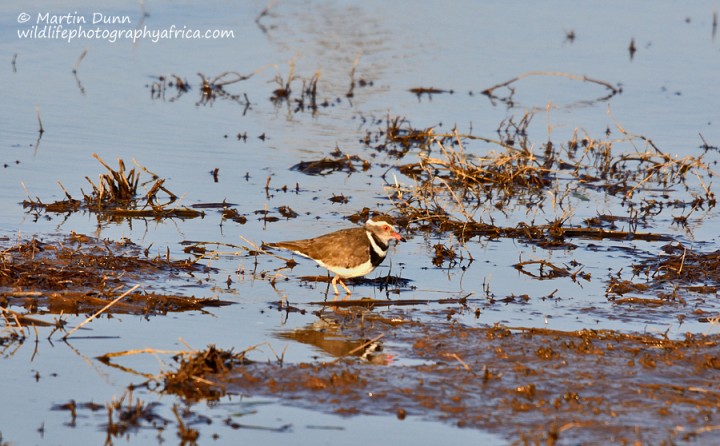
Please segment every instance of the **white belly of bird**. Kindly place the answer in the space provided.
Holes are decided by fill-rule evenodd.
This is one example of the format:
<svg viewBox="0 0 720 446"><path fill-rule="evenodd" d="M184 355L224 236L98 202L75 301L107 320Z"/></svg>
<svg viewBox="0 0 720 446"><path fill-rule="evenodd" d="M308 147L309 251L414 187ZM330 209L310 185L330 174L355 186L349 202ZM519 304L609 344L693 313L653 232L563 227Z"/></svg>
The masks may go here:
<svg viewBox="0 0 720 446"><path fill-rule="evenodd" d="M351 278L363 276L368 274L375 269L370 260L364 263L351 268L347 268L335 266L330 266L319 260L315 260L319 265L344 278Z"/></svg>

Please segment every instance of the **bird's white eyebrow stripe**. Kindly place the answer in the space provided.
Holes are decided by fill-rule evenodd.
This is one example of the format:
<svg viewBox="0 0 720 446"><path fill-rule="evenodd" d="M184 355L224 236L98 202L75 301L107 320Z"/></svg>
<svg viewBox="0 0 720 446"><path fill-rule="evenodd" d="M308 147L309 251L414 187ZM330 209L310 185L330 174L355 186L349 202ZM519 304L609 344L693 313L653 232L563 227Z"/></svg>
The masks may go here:
<svg viewBox="0 0 720 446"><path fill-rule="evenodd" d="M390 227L395 232L397 232L393 225L387 222L384 221L380 221L370 220L366 222L367 225L381 227L386 225Z"/></svg>

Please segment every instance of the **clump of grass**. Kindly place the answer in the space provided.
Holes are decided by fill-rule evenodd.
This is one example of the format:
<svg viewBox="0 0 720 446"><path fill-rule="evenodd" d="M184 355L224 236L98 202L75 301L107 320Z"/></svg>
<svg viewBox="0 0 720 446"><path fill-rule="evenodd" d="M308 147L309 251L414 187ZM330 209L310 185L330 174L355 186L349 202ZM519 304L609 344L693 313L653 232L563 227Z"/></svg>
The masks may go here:
<svg viewBox="0 0 720 446"><path fill-rule="evenodd" d="M95 213L102 219L108 220L130 218L193 218L204 216L203 212L181 206L171 207L178 197L164 186L165 180L142 166L137 165L139 170L133 168L128 171L122 159L118 159L118 169L113 169L96 154L92 156L107 169L108 173L100 173L96 184L90 178L85 177L92 187L92 191L88 194L81 190L83 196L82 200L75 199L60 183L67 199L45 204L38 197L34 200L26 199L23 203L23 207L32 211L43 211L47 213L70 213L78 211L86 211ZM153 178L144 184L140 182L141 171L148 173ZM142 184L148 191L140 195L137 187Z"/></svg>
<svg viewBox="0 0 720 446"><path fill-rule="evenodd" d="M83 194L85 202L90 206L95 206L101 208L107 205L129 203L137 197L137 189L140 175L134 168L126 173L126 168L122 159L118 159L118 169L114 170L103 161L96 153L92 156L101 163L110 173L99 174L97 186L90 178L85 177L92 187L92 194ZM158 179L152 189L154 191L161 187L164 180ZM171 202L177 198L174 194L170 194L170 198ZM149 192L147 198L155 198L153 193L152 197Z"/></svg>
<svg viewBox="0 0 720 446"><path fill-rule="evenodd" d="M305 79L295 74L295 57L288 64L288 74L284 77L278 72L273 80L278 87L272 92L270 99L277 107L284 103L292 107L293 112L303 112L308 108L314 115L320 106L327 107L330 105L328 101L318 102L318 86L321 76L320 70L318 70L309 78ZM302 86L299 95L293 95L293 83L298 80L302 81Z"/></svg>
<svg viewBox="0 0 720 446"><path fill-rule="evenodd" d="M370 169L372 163L356 155L350 155L342 152L337 146L334 151L330 153L330 157L323 157L322 159L310 161L303 161L291 167L291 170L298 171L307 175L315 176L319 175L322 176L337 172L344 172L351 174L360 171L366 171Z"/></svg>
<svg viewBox="0 0 720 446"><path fill-rule="evenodd" d="M174 359L179 363L177 370L165 373L161 378L164 386L163 392L179 395L188 400L194 401L200 399L217 400L225 394L224 385L212 380L212 376L220 376L228 373L236 366L251 363L246 357L247 350L239 353L219 349L211 345L206 350L194 352L190 354L175 355Z"/></svg>

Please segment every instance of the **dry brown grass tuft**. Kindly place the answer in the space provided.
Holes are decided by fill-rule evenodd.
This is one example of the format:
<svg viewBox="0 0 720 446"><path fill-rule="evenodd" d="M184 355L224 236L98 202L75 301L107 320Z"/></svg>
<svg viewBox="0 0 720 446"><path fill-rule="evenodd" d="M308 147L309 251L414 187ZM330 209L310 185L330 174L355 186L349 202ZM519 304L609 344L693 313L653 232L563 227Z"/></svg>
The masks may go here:
<svg viewBox="0 0 720 446"><path fill-rule="evenodd" d="M68 191L60 184L65 194L66 199L50 203L43 203L38 197L34 200L25 200L22 206L30 211L50 213L70 213L78 211L87 211L97 214L100 221L120 221L124 219L141 218L193 218L204 216L203 212L185 207L171 206L179 198L164 186L165 180L142 166L138 164L138 168L152 176L151 180L145 183L140 183L140 172L134 168L127 171L123 160L118 159L118 170L113 169L96 154L92 154L94 158L106 168L109 172L100 174L96 184L90 178L85 177L92 187L92 191L88 194L81 191L83 195L83 200L74 199ZM144 195L139 195L137 187L142 184L148 190Z"/></svg>

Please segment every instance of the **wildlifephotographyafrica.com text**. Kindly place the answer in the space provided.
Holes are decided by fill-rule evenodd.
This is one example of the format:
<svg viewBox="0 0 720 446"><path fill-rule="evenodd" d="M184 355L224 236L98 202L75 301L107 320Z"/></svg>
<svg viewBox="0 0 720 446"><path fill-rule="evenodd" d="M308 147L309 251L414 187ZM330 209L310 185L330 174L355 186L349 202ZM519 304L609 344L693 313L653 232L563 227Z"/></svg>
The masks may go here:
<svg viewBox="0 0 720 446"><path fill-rule="evenodd" d="M17 30L18 39L39 39L64 40L69 43L75 40L103 40L113 43L120 41L130 41L134 43L140 40L147 40L156 43L162 40L201 39L222 39L235 37L234 31L225 29L205 29L189 28L184 25L178 26L174 24L164 28L152 28L147 25L132 27L132 18L127 15L111 15L98 12L94 12L87 14L78 14L76 10L74 13L60 14L54 14L47 12L39 12L33 15L22 11L17 18L18 24L27 26ZM122 25L129 26L123 29Z"/></svg>

